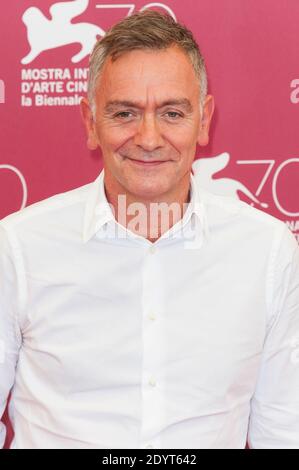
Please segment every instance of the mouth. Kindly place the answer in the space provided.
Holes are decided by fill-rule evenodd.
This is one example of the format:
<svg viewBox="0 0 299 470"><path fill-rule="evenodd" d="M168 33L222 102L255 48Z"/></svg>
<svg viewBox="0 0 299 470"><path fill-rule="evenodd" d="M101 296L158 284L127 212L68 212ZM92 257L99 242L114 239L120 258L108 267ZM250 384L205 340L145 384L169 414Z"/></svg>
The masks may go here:
<svg viewBox="0 0 299 470"><path fill-rule="evenodd" d="M143 167L153 167L161 165L166 163L169 161L145 161L141 160L131 159L127 157L125 158L130 161L133 165L135 165Z"/></svg>

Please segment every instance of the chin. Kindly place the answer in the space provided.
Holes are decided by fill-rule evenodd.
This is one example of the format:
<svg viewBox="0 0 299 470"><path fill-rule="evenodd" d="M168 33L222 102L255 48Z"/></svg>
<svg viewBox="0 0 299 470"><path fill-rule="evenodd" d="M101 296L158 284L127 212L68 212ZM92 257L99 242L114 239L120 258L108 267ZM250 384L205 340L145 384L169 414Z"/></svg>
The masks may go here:
<svg viewBox="0 0 299 470"><path fill-rule="evenodd" d="M156 184L152 183L148 183L148 184L140 182L136 184L128 186L128 190L137 197L141 199L154 199L158 197L166 192L170 189L167 185L162 185L161 182L160 182Z"/></svg>

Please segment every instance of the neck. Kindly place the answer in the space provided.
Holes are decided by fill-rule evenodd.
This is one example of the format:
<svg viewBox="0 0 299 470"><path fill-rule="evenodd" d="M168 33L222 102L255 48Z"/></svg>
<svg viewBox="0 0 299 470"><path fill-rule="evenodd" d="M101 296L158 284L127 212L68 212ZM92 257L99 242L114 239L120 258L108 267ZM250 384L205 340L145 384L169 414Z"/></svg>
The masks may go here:
<svg viewBox="0 0 299 470"><path fill-rule="evenodd" d="M186 174L175 188L170 191L157 196L148 198L136 195L128 191L117 183L110 181L110 178L106 178L105 172L104 182L105 192L108 203L112 205L117 222L131 231L153 242L159 238L174 225L182 219L190 201L190 173Z"/></svg>

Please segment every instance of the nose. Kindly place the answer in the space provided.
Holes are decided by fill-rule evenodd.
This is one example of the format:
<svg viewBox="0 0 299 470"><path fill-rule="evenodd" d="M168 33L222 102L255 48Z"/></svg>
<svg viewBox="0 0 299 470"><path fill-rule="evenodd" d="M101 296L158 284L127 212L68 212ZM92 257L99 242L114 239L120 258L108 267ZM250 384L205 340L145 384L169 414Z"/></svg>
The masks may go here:
<svg viewBox="0 0 299 470"><path fill-rule="evenodd" d="M164 141L154 115L150 114L144 115L140 121L138 128L134 137L134 143L138 146L147 151L152 151L163 146Z"/></svg>

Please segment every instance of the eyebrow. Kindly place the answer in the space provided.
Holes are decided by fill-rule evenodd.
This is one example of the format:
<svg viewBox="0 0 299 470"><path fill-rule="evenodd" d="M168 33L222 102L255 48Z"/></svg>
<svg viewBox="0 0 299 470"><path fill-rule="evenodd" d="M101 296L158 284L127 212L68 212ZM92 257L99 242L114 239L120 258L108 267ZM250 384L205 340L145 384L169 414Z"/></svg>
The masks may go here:
<svg viewBox="0 0 299 470"><path fill-rule="evenodd" d="M112 100L107 102L105 106L105 111L109 113L109 112L113 112L115 109L125 107L141 109L143 107L140 103L132 101L124 100ZM158 106L158 109L168 106L177 106L182 107L186 109L186 112L192 112L193 108L189 99L185 98L180 98L182 99L170 99L163 102Z"/></svg>

